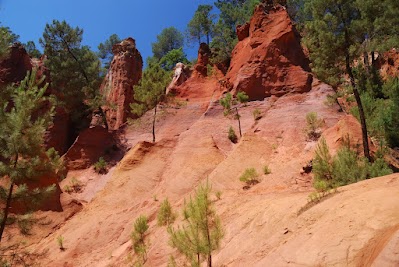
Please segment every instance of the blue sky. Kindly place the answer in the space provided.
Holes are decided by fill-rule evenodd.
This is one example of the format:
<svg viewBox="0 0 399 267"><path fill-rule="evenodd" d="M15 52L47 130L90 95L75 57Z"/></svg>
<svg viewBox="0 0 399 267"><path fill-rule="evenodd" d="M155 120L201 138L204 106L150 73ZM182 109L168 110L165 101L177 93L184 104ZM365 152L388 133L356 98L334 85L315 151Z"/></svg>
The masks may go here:
<svg viewBox="0 0 399 267"><path fill-rule="evenodd" d="M136 41L137 46L144 59L152 55L151 43L156 41L156 37L164 28L173 26L180 30L184 31L188 22L192 17L199 4L213 4L214 0L115 0L110 1L100 0L21 0L0 0L0 21L2 25L10 27L13 32L19 35L22 43L33 39L39 47L38 40L42 35L46 23L51 23L53 19L65 20L73 27L78 26L84 30L83 43L90 46L93 50L97 50L97 45L107 39L111 34L116 33L120 38L133 37ZM192 48L185 49L189 59L196 57L198 47L196 43Z"/></svg>

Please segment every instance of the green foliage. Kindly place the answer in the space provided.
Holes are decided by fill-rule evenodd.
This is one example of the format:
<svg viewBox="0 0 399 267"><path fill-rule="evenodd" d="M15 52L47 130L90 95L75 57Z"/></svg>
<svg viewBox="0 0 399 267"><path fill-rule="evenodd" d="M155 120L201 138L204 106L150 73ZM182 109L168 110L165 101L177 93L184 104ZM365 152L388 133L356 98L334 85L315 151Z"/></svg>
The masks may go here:
<svg viewBox="0 0 399 267"><path fill-rule="evenodd" d="M254 111L253 109L253 116L255 121L257 121L261 119L262 117L261 111L259 109L255 109Z"/></svg>
<svg viewBox="0 0 399 267"><path fill-rule="evenodd" d="M157 41L154 43L152 43L152 50L154 57L158 59L159 60L164 57L167 53L175 49L178 49L183 47L184 39L183 35L179 30L174 27L170 27L162 30L162 32L158 35L157 36Z"/></svg>
<svg viewBox="0 0 399 267"><path fill-rule="evenodd" d="M143 115L146 111L155 107L163 98L165 96L166 86L170 83L171 79L170 73L166 71L158 64L149 65L144 71L142 78L138 85L134 86L134 98L136 102L130 104L131 109L133 114L139 116Z"/></svg>
<svg viewBox="0 0 399 267"><path fill-rule="evenodd" d="M268 165L265 165L263 168L263 173L266 175L271 174L271 171Z"/></svg>
<svg viewBox="0 0 399 267"><path fill-rule="evenodd" d="M176 214L173 211L170 202L166 198L162 203L159 210L157 218L157 222L159 226L168 226L174 222L176 218Z"/></svg>
<svg viewBox="0 0 399 267"><path fill-rule="evenodd" d="M211 188L208 183L205 185L201 185L197 191L194 198L190 198L189 202L185 204L184 213L187 218L183 226L174 229L170 227L168 231L170 235L170 244L186 257L192 266L199 266L205 257L210 267L212 263L212 252L220 248L220 242L224 235L223 229L219 218L214 209L210 198Z"/></svg>
<svg viewBox="0 0 399 267"><path fill-rule="evenodd" d="M147 258L147 245L145 241L146 233L149 227L148 222L148 220L146 216L142 215L138 217L134 223L133 227L134 229L132 233L131 234L131 238L133 245L133 249L136 254L141 258L141 262L138 263L144 264Z"/></svg>
<svg viewBox="0 0 399 267"><path fill-rule="evenodd" d="M88 46L82 46L83 30L77 27L73 28L64 21L53 20L52 24L46 24L43 36L39 41L42 46L47 57L45 64L50 70L52 75L52 86L62 97L67 111L71 113L71 119L77 129L86 127L89 122L85 119L87 115L87 110L86 101L94 98L98 93L99 86L101 82L100 75L100 62L96 54L90 50ZM99 106L89 107L93 110Z"/></svg>
<svg viewBox="0 0 399 267"><path fill-rule="evenodd" d="M18 227L22 235L28 235L29 234L34 222L34 221L31 214L25 214L17 217L17 221Z"/></svg>
<svg viewBox="0 0 399 267"><path fill-rule="evenodd" d="M386 175L392 173L385 161L381 158L377 158L374 163L369 163L364 157L360 157L355 151L351 150L349 143L341 148L334 157L331 156L328 147L324 138L320 140L320 141L316 150L316 154L313 161L314 183L314 187L320 192L325 192L331 189L360 181L366 179Z"/></svg>
<svg viewBox="0 0 399 267"><path fill-rule="evenodd" d="M57 243L60 250L65 250L64 243L64 237L62 236L58 236L57 239Z"/></svg>
<svg viewBox="0 0 399 267"><path fill-rule="evenodd" d="M313 161L313 166L314 180L317 181L328 181L332 180L333 175L332 174L332 165L333 159L330 153L325 139L323 137L319 142L315 152L315 157Z"/></svg>
<svg viewBox="0 0 399 267"><path fill-rule="evenodd" d="M30 57L35 58L40 58L42 55L40 51L36 48L36 44L32 41L28 41L25 45L24 43L24 47L26 51L30 56Z"/></svg>
<svg viewBox="0 0 399 267"><path fill-rule="evenodd" d="M212 5L199 5L193 17L188 24L187 28L189 39L192 40L198 41L198 44L201 44L201 37L206 36L206 42L209 46L210 38L213 32L213 21L216 15L211 14L213 7Z"/></svg>
<svg viewBox="0 0 399 267"><path fill-rule="evenodd" d="M213 30L213 38L210 45L213 55L213 63L222 63L229 62L231 57L231 53L238 40L236 34L236 26L246 23L252 15L255 8L261 1L257 0L217 0L214 4L219 9L220 13L218 21L215 24Z"/></svg>
<svg viewBox="0 0 399 267"><path fill-rule="evenodd" d="M310 112L306 114L306 125L305 132L308 138L312 140L316 140L320 137L321 133L320 129L323 125L323 120L318 118L318 116L316 112Z"/></svg>
<svg viewBox="0 0 399 267"><path fill-rule="evenodd" d="M238 101L238 102L246 104L244 103L247 103L249 101L249 97L245 92L241 91L239 91L236 96L236 97Z"/></svg>
<svg viewBox="0 0 399 267"><path fill-rule="evenodd" d="M399 146L399 82L398 78L393 78L384 82L380 85L381 89L382 98L377 97L373 88L376 88L371 81L369 84L361 94L361 98L363 105L368 127L370 134L377 138L381 142L390 146L391 147L395 147ZM351 111L353 115L359 119L358 109L355 106Z"/></svg>
<svg viewBox="0 0 399 267"><path fill-rule="evenodd" d="M224 114L225 116L230 115L233 109L233 106L239 104L236 102L243 103L249 102L248 101L249 97L247 96L245 92L240 91L239 93L238 91L236 98L233 98L232 94L231 93L227 93L224 97L220 99L219 103L223 106L224 110Z"/></svg>
<svg viewBox="0 0 399 267"><path fill-rule="evenodd" d="M103 157L100 157L98 161L94 164L94 169L96 173L103 174L107 173L108 169L107 167L107 163L104 159Z"/></svg>
<svg viewBox="0 0 399 267"><path fill-rule="evenodd" d="M97 54L100 59L101 59L105 69L108 70L110 66L113 57L112 48L114 45L121 42L121 40L117 34L112 34L104 43L100 43L98 46L98 50Z"/></svg>
<svg viewBox="0 0 399 267"><path fill-rule="evenodd" d="M244 172L240 177L239 179L241 182L245 182L247 185L251 185L255 183L259 182L257 178L259 176L255 168L247 168Z"/></svg>
<svg viewBox="0 0 399 267"><path fill-rule="evenodd" d="M238 139L236 134L232 126L230 126L228 133L228 139L233 143L237 143Z"/></svg>
<svg viewBox="0 0 399 267"><path fill-rule="evenodd" d="M15 34L11 31L9 27L0 26L0 37L1 35L0 42L0 60L8 54L9 46L11 45L18 40L19 36Z"/></svg>
<svg viewBox="0 0 399 267"><path fill-rule="evenodd" d="M82 189L82 184L79 180L74 177L72 177L71 182L70 180L69 184L64 187L64 192L70 193L74 192L77 193L81 191Z"/></svg>
<svg viewBox="0 0 399 267"><path fill-rule="evenodd" d="M218 201L219 199L220 201L222 194L222 192L221 191L217 191L215 194L215 195Z"/></svg>
<svg viewBox="0 0 399 267"><path fill-rule="evenodd" d="M235 103L231 94L232 93L227 93L224 98L221 98L219 102L223 107L224 109L224 114L225 116L229 114L230 114L231 110L231 105Z"/></svg>
<svg viewBox="0 0 399 267"><path fill-rule="evenodd" d="M0 177L5 180L0 187L0 201L3 208L3 214L2 227L0 230L0 240L3 233L11 199L30 200L27 204L28 210L34 209L36 205L55 190L54 186L42 189L36 188L31 190L26 184L30 181L34 181L44 174L53 173L57 174L61 170L63 165L61 160L53 149L45 151L44 146L44 135L47 128L51 125L54 112L54 100L44 96L48 85L42 85L45 77L39 80L36 77L35 69L31 74L28 73L24 80L16 87L8 87L5 91L4 98L0 99L0 159Z"/></svg>
<svg viewBox="0 0 399 267"><path fill-rule="evenodd" d="M189 62L187 58L185 52L184 54L183 49L182 47L180 48L171 50L164 56L160 59L159 63L164 70L168 71L172 71L176 64L180 62L186 64L190 63Z"/></svg>

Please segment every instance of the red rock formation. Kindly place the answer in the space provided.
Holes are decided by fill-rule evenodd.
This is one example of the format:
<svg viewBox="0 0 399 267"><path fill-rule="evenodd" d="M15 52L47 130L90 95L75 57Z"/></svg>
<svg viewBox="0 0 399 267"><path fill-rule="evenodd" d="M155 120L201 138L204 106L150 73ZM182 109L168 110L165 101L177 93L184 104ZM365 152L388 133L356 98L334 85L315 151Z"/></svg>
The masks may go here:
<svg viewBox="0 0 399 267"><path fill-rule="evenodd" d="M39 176L28 180L29 181L24 181L29 189L32 191L37 188L41 188L42 189L53 185L55 186L55 190L43 200L37 203L33 203L32 199L26 199L14 200L11 205L10 212L19 214L20 213L24 213L31 210L36 210L49 211L47 210L56 211L62 211L62 208L60 200L61 190L59 184L60 176L66 173L57 173L53 171L46 171ZM42 155L42 161L48 161L48 155Z"/></svg>
<svg viewBox="0 0 399 267"><path fill-rule="evenodd" d="M82 131L69 149L65 155L65 157L67 164L67 168L70 170L84 169L89 167L92 165L112 147L114 143L114 139L112 134L107 130L101 126L97 126L89 128Z"/></svg>
<svg viewBox="0 0 399 267"><path fill-rule="evenodd" d="M377 58L377 68L379 68L381 74L384 79L386 79L390 77L398 77L399 75L399 51L395 49L392 49Z"/></svg>
<svg viewBox="0 0 399 267"><path fill-rule="evenodd" d="M300 37L292 23L286 10L283 6L277 5L270 7L266 4L262 4L257 7L249 24L249 35L245 38L245 27L238 30L241 40L236 46L232 53L232 58L230 68L227 74L227 79L233 86L233 92L242 91L246 92L252 99L261 99L273 95L280 96L290 92L308 92L311 88L312 76L309 72L309 59L305 56L300 43Z"/></svg>
<svg viewBox="0 0 399 267"><path fill-rule="evenodd" d="M120 43L115 45L112 50L114 55L114 57L111 63L110 68L101 87L101 90L107 101L110 105L108 107L104 107L104 110L108 124L110 130L117 130L126 120L131 115L129 105L133 100L133 86L137 85L142 75L142 69L143 63L141 55L136 47L135 40L131 38L127 38Z"/></svg>
<svg viewBox="0 0 399 267"><path fill-rule="evenodd" d="M248 23L243 24L245 25L239 25L236 27L236 31L237 35L239 41L241 41L248 37L249 37L249 28L250 24Z"/></svg>
<svg viewBox="0 0 399 267"><path fill-rule="evenodd" d="M7 57L0 61L0 86L11 83L21 81L25 77L27 72L32 70L32 65L31 60L24 47L19 43L15 43L10 47L10 51Z"/></svg>
<svg viewBox="0 0 399 267"><path fill-rule="evenodd" d="M198 52L198 58L197 63L194 67L193 77L206 77L207 75L207 66L209 63L209 59L211 55L211 52L208 45L205 43L201 43Z"/></svg>

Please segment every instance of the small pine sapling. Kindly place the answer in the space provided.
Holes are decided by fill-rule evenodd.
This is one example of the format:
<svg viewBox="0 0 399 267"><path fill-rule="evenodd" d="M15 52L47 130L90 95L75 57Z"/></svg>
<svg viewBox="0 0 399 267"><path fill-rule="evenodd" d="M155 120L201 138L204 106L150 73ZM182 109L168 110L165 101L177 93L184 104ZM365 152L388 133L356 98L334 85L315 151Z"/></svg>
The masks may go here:
<svg viewBox="0 0 399 267"><path fill-rule="evenodd" d="M238 139L236 134L233 128L232 127L231 125L228 132L228 139L233 143L237 143Z"/></svg>
<svg viewBox="0 0 399 267"><path fill-rule="evenodd" d="M134 252L140 257L140 261L139 263L143 264L146 262L147 258L147 245L145 242L146 233L149 227L148 222L148 220L146 216L142 215L138 217L134 223L133 227L134 229L132 233L131 234L131 238Z"/></svg>
<svg viewBox="0 0 399 267"><path fill-rule="evenodd" d="M166 198L162 203L160 207L157 218L157 222L159 226L168 226L174 222L176 218L176 214L173 211L170 202Z"/></svg>

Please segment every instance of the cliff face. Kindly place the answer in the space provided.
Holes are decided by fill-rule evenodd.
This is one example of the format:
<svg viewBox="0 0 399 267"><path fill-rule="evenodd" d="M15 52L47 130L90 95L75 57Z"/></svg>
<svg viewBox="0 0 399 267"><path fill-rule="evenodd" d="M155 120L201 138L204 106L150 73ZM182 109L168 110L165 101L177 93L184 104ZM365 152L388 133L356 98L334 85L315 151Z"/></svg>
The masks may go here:
<svg viewBox="0 0 399 267"><path fill-rule="evenodd" d="M305 92L310 91L313 77L310 73L309 62L302 49L299 35L293 25L285 8L279 5L272 7L262 4L257 7L249 24L237 28L237 34L240 40L233 51L230 68L227 74L227 79L233 88L233 92L243 91L247 93L251 99L262 99L272 95L281 96L289 92Z"/></svg>
<svg viewBox="0 0 399 267"><path fill-rule="evenodd" d="M143 63L140 52L136 48L135 40L132 38L127 38L120 43L115 45L112 50L114 55L114 57L111 63L109 71L101 87L101 90L107 101L109 106L105 107L104 109L109 127L110 130L117 130L126 120L130 115L130 109L129 105L133 100L134 93L133 90L133 86L138 84L140 78L141 80Z"/></svg>
<svg viewBox="0 0 399 267"><path fill-rule="evenodd" d="M19 43L15 43L10 47L10 51L7 57L0 61L0 86L15 82L19 82L25 77L27 72L32 70L32 65L31 60L29 56L23 46Z"/></svg>

